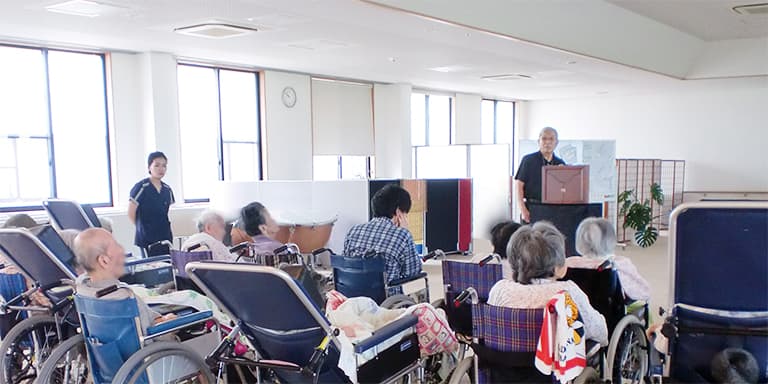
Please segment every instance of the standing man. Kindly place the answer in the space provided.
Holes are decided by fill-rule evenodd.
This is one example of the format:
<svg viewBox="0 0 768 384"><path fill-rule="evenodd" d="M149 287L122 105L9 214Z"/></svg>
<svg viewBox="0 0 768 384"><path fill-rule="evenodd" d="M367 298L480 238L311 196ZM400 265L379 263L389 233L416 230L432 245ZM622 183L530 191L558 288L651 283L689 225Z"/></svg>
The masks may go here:
<svg viewBox="0 0 768 384"><path fill-rule="evenodd" d="M515 177L515 185L517 201L521 211L521 218L523 222L530 223L530 213L526 204L529 203L539 203L542 199L542 177L541 170L543 166L550 165L564 165L566 162L554 155L554 151L558 143L558 133L554 128L548 127L544 127L540 132L538 140L539 147L539 151L524 156L522 159Z"/></svg>
<svg viewBox="0 0 768 384"><path fill-rule="evenodd" d="M168 214L170 206L175 202L174 195L169 185L161 181L165 175L167 167L167 157L161 152L154 152L148 155L147 164L150 177L144 179L135 184L131 190L128 211L129 220L136 225L135 245L139 247L146 256L152 256L147 249L151 244L165 240L172 242L171 226Z"/></svg>

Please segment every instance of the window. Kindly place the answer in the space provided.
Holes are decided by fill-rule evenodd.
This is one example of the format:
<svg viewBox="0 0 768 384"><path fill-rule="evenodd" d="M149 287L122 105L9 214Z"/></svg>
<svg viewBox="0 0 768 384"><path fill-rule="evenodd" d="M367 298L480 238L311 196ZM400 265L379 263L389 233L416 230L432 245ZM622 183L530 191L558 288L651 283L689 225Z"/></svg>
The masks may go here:
<svg viewBox="0 0 768 384"><path fill-rule="evenodd" d="M451 96L439 95L433 95L418 93L413 93L411 100L411 140L413 146L441 146L450 145L453 141L453 113L452 108L453 99Z"/></svg>
<svg viewBox="0 0 768 384"><path fill-rule="evenodd" d="M483 144L512 144L514 141L514 119L515 107L514 102L510 102L484 99L481 105L481 139Z"/></svg>
<svg viewBox="0 0 768 384"><path fill-rule="evenodd" d="M3 66L0 76L0 167L0 210L13 210L37 208L44 199L52 197L65 198L96 205L112 205L104 58L103 54L73 52L21 47L0 46L0 62Z"/></svg>
<svg viewBox="0 0 768 384"><path fill-rule="evenodd" d="M373 165L374 156L341 156L315 155L313 162L313 180L361 179L374 178Z"/></svg>
<svg viewBox="0 0 768 384"><path fill-rule="evenodd" d="M214 180L241 181L261 180L261 155L259 121L258 78L257 73L251 72L182 64L178 64L179 109L182 169L182 186L185 201L204 201L209 198Z"/></svg>

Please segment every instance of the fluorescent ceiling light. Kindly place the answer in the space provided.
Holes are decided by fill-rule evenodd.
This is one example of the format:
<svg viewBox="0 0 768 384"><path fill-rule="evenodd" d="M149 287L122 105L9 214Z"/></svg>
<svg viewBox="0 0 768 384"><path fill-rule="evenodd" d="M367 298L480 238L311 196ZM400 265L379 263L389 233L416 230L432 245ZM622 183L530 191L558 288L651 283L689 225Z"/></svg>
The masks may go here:
<svg viewBox="0 0 768 384"><path fill-rule="evenodd" d="M498 81L522 80L532 79L530 75L518 74L502 74L498 75L484 76L482 78L483 80Z"/></svg>
<svg viewBox="0 0 768 384"><path fill-rule="evenodd" d="M243 26L221 22L208 22L189 26L175 28L174 32L191 36L218 39L228 38L246 35L257 31L257 28Z"/></svg>
<svg viewBox="0 0 768 384"><path fill-rule="evenodd" d="M95 17L100 16L117 11L125 9L124 7L87 0L72 0L50 5L45 7L47 11L70 15L89 17Z"/></svg>

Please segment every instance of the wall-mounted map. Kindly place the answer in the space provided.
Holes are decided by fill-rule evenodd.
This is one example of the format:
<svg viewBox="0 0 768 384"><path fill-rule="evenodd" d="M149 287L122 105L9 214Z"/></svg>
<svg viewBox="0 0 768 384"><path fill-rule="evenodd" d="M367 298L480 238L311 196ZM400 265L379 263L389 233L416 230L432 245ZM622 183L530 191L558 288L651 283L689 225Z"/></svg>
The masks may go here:
<svg viewBox="0 0 768 384"><path fill-rule="evenodd" d="M590 202L616 201L617 184L615 153L615 141L605 140L561 140L554 153L570 165L586 164L590 166ZM524 155L538 151L538 145L536 140L519 140L518 163Z"/></svg>

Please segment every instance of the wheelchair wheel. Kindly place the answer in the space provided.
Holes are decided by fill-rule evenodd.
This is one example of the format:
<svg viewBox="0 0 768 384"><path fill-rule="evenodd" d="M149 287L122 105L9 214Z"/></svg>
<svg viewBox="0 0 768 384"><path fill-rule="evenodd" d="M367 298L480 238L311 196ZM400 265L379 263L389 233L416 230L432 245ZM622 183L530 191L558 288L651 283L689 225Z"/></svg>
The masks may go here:
<svg viewBox="0 0 768 384"><path fill-rule="evenodd" d="M52 316L42 316L32 316L20 322L10 330L0 345L0 352L3 356L0 360L0 383L5 384L28 382L37 377L38 371L55 346L60 342L56 322Z"/></svg>
<svg viewBox="0 0 768 384"><path fill-rule="evenodd" d="M448 382L448 384L472 384L472 372L474 364L474 360L473 357L466 357L458 364L450 375Z"/></svg>
<svg viewBox="0 0 768 384"><path fill-rule="evenodd" d="M633 384L642 382L648 371L649 357L649 344L641 320L634 316L630 315L624 317L617 325L611 338L608 350L607 361L607 373L611 375L612 383Z"/></svg>
<svg viewBox="0 0 768 384"><path fill-rule="evenodd" d="M85 384L88 378L89 370L84 340L81 334L72 337L63 342L56 347L43 365L37 378L34 384Z"/></svg>
<svg viewBox="0 0 768 384"><path fill-rule="evenodd" d="M210 369L201 356L190 348L179 343L158 341L150 344L131 356L122 366L114 376L113 383L120 384L133 384L137 382L146 382L146 375L151 376L153 382L172 383L189 383L216 384L215 379Z"/></svg>
<svg viewBox="0 0 768 384"><path fill-rule="evenodd" d="M400 309L410 307L416 303L408 296L403 294L398 294L389 297L382 302L380 306L386 309Z"/></svg>

